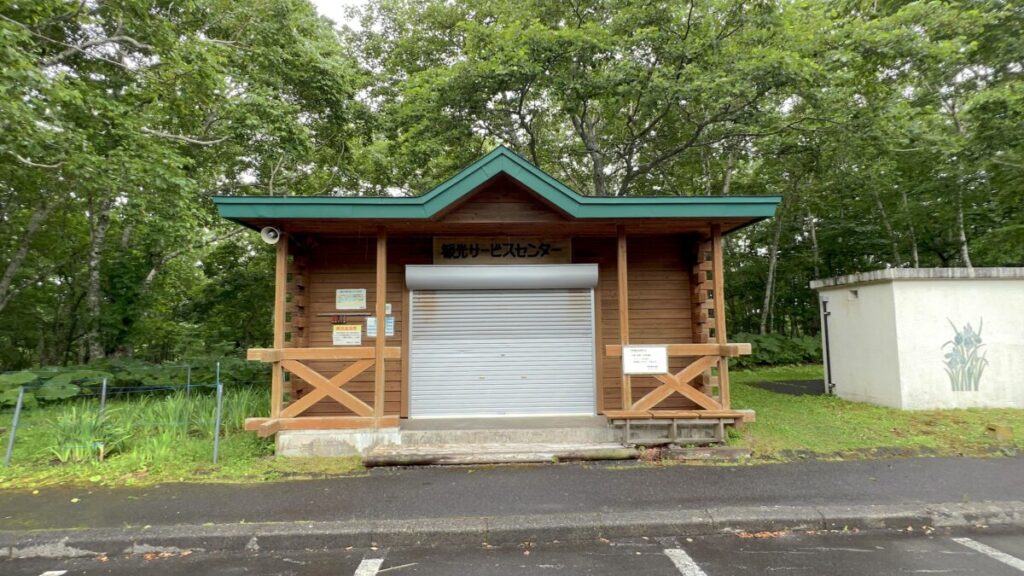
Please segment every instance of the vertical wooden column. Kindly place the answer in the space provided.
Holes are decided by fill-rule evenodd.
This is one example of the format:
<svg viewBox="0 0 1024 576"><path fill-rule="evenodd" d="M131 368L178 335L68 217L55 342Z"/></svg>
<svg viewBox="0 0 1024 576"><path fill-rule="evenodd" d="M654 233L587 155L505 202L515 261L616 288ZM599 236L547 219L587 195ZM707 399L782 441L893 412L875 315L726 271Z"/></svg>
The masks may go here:
<svg viewBox="0 0 1024 576"><path fill-rule="evenodd" d="M724 281L724 263L721 228L719 224L713 224L711 228L712 241L713 265L712 271L713 279L715 341L720 344L727 344ZM723 409L730 409L730 402L728 368L728 357L722 356L718 362L718 382L720 394L720 399Z"/></svg>
<svg viewBox="0 0 1024 576"><path fill-rule="evenodd" d="M282 234L276 246L275 281L274 313L273 328L273 348L278 350L283 348L285 343L285 323L288 268L288 249L289 239L287 235ZM273 362L272 366L271 399L270 415L272 419L279 416L282 408L283 396L283 380L284 376L280 362Z"/></svg>
<svg viewBox="0 0 1024 576"><path fill-rule="evenodd" d="M387 233L382 226L377 233L376 270L375 312L377 327L375 345L374 414L379 421L384 415L385 391L385 364L386 320L387 240Z"/></svg>
<svg viewBox="0 0 1024 576"><path fill-rule="evenodd" d="M627 241L624 226L619 225L617 231L618 236L617 249L617 267L620 343L623 347L629 344L629 314ZM632 405L631 377L623 373L622 378L622 410L630 410Z"/></svg>

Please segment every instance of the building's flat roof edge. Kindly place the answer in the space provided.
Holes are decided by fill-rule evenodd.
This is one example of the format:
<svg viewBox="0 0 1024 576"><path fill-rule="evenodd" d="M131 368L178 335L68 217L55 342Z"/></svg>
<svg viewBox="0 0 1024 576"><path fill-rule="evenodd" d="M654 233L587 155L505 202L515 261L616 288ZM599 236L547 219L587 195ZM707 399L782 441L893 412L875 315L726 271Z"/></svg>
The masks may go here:
<svg viewBox="0 0 1024 576"><path fill-rule="evenodd" d="M974 279L994 280L1003 279L1019 279L1024 280L1024 267L993 267L989 268L900 268L884 269L810 281L810 289L817 290L834 287L902 280Z"/></svg>

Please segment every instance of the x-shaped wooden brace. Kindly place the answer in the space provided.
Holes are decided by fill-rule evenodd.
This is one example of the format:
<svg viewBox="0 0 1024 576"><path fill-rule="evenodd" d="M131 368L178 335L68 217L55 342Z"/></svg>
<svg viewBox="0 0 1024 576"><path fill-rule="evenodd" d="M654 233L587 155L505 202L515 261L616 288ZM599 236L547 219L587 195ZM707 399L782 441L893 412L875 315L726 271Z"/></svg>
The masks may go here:
<svg viewBox="0 0 1024 576"><path fill-rule="evenodd" d="M675 375L669 374L653 376L663 384L640 399L632 406L632 410L649 411L675 391L707 410L722 410L721 404L711 397L691 386L689 382L720 361L718 356L704 356L699 358Z"/></svg>
<svg viewBox="0 0 1024 576"><path fill-rule="evenodd" d="M330 397L359 416L373 416L374 412L372 408L355 396L341 388L346 383L356 376L374 365L375 359L365 359L357 361L333 377L328 379L319 373L298 361L292 360L285 360L281 362L282 367L313 386L314 390L305 395L300 399L292 403L280 413L280 418L289 418L297 416L325 397Z"/></svg>

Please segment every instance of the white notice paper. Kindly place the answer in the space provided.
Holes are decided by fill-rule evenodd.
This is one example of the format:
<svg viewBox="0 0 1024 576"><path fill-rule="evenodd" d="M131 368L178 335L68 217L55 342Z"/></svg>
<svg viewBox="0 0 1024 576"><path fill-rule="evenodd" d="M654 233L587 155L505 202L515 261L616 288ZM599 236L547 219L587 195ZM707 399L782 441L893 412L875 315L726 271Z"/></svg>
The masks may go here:
<svg viewBox="0 0 1024 576"><path fill-rule="evenodd" d="M336 346L350 345L361 346L362 330L361 324L340 324L332 326L332 344Z"/></svg>
<svg viewBox="0 0 1024 576"><path fill-rule="evenodd" d="M669 372L667 346L622 346L622 359L623 373L627 375L660 374L665 374Z"/></svg>
<svg viewBox="0 0 1024 576"><path fill-rule="evenodd" d="M336 309L341 310L362 310L366 308L366 289L336 289Z"/></svg>

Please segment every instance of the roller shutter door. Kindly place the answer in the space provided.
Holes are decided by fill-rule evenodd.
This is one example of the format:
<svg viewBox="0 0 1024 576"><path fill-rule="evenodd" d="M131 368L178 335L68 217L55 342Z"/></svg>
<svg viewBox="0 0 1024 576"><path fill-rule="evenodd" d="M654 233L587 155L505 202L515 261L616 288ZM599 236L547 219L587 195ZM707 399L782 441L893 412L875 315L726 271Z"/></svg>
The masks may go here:
<svg viewBox="0 0 1024 576"><path fill-rule="evenodd" d="M593 289L583 289L513 290L414 290L411 295L410 358L410 417L595 414L595 358Z"/></svg>

